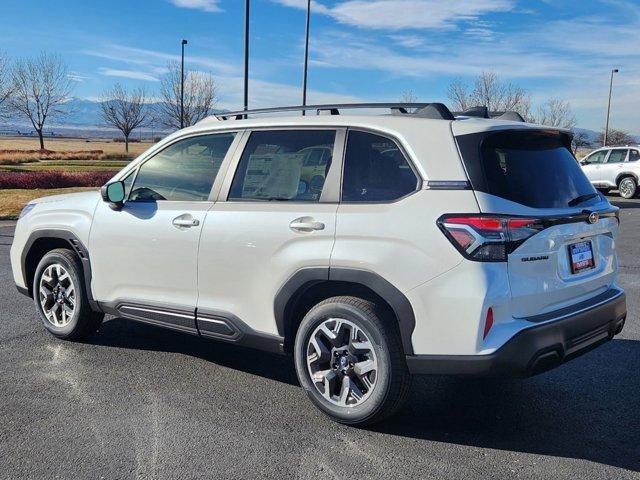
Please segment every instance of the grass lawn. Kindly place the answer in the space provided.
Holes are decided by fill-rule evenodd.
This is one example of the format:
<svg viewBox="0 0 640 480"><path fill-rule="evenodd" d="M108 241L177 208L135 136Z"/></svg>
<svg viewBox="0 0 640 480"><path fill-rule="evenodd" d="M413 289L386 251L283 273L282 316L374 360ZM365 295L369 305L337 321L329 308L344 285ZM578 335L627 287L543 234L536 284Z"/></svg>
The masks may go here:
<svg viewBox="0 0 640 480"><path fill-rule="evenodd" d="M125 154L125 149L124 143L120 143L104 140L98 140L45 138L45 148L54 151L74 151L101 150L106 154ZM8 137L0 136L0 150L35 150L39 149L39 142L37 138L25 137ZM140 143L130 143L129 148L129 154L134 157L146 151L149 147L153 145L150 141Z"/></svg>
<svg viewBox="0 0 640 480"><path fill-rule="evenodd" d="M24 205L33 199L45 196L84 191L97 190L95 187L77 187L73 188L47 189L0 189L0 220L13 219L17 218Z"/></svg>

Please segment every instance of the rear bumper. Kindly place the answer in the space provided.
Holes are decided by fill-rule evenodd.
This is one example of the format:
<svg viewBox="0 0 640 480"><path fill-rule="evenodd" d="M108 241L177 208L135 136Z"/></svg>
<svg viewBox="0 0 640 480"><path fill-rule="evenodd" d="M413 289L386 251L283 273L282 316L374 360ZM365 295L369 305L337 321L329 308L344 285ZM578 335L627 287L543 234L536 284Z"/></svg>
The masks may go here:
<svg viewBox="0 0 640 480"><path fill-rule="evenodd" d="M494 353L486 355L424 355L406 356L407 364L411 373L420 374L490 376L530 376L553 368L584 353L610 339L622 330L627 314L625 293L621 290L612 289L595 298L590 304L584 302L570 311L566 309L548 315L530 318L532 326L520 331Z"/></svg>

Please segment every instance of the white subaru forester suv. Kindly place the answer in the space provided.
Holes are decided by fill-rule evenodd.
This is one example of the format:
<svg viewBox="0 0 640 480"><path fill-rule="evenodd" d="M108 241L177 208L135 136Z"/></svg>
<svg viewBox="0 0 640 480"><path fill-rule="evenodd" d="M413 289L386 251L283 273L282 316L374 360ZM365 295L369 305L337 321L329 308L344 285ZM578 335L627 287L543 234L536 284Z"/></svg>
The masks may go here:
<svg viewBox="0 0 640 480"><path fill-rule="evenodd" d="M616 187L623 198L634 198L640 191L639 183L640 178L640 146L626 146L624 147L605 147L595 150L583 159L580 163L585 174L592 184L603 193L607 193Z"/></svg>
<svg viewBox="0 0 640 480"><path fill-rule="evenodd" d="M10 257L18 290L32 298L45 328L61 339L82 339L94 333L107 314L293 357L300 384L318 408L340 422L359 425L378 421L396 411L406 393L412 374L527 376L545 371L609 339L622 330L626 315L625 293L616 283L617 261L614 244L619 229L618 210L592 187L570 151L570 132L508 120L509 114L493 119L453 114L442 104L373 104L306 107L325 114L306 116L263 116L272 110L222 114L168 136L122 170L101 191L42 198L26 205L16 229ZM392 115L345 115L340 112L360 107L390 107Z"/></svg>

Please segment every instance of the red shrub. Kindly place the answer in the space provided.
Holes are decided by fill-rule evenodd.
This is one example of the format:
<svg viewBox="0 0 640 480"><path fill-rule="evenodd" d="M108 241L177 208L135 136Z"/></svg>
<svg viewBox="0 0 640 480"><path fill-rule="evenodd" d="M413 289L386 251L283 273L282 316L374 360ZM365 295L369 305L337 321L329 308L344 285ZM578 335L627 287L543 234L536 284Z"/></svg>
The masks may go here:
<svg viewBox="0 0 640 480"><path fill-rule="evenodd" d="M0 189L47 189L71 187L98 187L104 185L116 172L87 172L75 173L55 171L32 171L30 172L0 172Z"/></svg>

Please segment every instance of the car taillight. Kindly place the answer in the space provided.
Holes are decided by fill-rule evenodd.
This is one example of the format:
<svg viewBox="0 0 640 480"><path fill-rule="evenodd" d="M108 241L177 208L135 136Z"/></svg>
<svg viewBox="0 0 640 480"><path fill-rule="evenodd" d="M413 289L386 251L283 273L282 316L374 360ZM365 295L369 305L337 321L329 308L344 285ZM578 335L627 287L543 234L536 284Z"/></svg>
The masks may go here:
<svg viewBox="0 0 640 480"><path fill-rule="evenodd" d="M488 215L462 215L452 214L442 216L437 223L445 235L452 243L466 258L477 261L499 262L507 260L507 255L513 251L527 239L544 229L541 219L531 218Z"/></svg>
<svg viewBox="0 0 640 480"><path fill-rule="evenodd" d="M483 334L483 339L487 339L486 338L489 332L493 326L494 321L493 318L493 311L491 307L489 307L486 317L485 322Z"/></svg>

